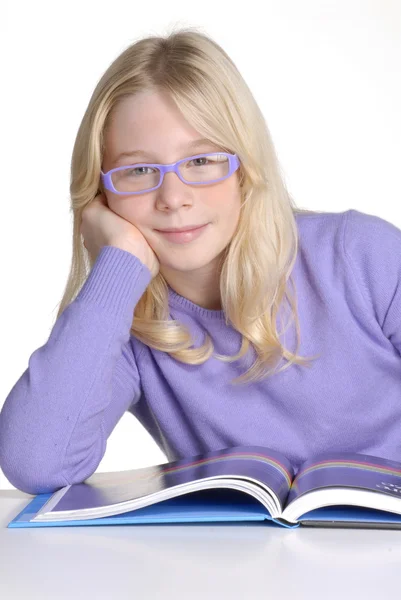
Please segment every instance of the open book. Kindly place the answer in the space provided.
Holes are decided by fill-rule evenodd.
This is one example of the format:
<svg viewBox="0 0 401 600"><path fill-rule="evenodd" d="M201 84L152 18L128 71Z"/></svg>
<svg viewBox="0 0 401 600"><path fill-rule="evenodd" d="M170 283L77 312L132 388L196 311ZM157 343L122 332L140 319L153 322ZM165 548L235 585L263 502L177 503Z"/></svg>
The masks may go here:
<svg viewBox="0 0 401 600"><path fill-rule="evenodd" d="M292 529L300 525L358 527L401 528L401 463L368 455L345 452L324 453L305 461L296 472L289 460L279 452L261 446L239 446L214 451L164 464L131 470L95 473L83 482L66 486L53 493L39 494L9 523L7 527L22 527L129 524L242 521L269 521Z"/></svg>

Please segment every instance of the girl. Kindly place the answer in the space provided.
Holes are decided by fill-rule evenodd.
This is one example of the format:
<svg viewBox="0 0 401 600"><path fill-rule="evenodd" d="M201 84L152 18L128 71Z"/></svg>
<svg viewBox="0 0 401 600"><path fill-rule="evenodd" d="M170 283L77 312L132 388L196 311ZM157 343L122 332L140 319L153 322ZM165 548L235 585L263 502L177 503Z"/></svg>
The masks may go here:
<svg viewBox="0 0 401 600"><path fill-rule="evenodd" d="M237 445L261 445L284 452L296 467L311 455L330 450L354 451L401 460L401 231L383 219L351 209L341 213L314 213L297 208L285 187L266 122L243 78L222 48L208 36L187 28L164 37L143 38L126 49L109 67L97 85L81 122L73 150L70 187L73 216L73 248L71 270L55 323L47 342L31 354L28 367L7 396L0 417L0 466L12 485L30 494L50 493L66 485L81 482L94 473L105 453L108 438L126 410L136 416L170 460Z"/></svg>

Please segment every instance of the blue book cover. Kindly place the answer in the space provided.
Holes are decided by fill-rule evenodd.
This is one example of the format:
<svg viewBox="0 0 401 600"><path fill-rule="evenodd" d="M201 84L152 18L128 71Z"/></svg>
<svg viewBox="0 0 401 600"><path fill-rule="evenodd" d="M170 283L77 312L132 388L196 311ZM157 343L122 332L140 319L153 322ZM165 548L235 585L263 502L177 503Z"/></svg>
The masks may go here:
<svg viewBox="0 0 401 600"><path fill-rule="evenodd" d="M323 454L305 462L296 474L288 459L276 451L258 446L228 448L154 466L119 472L95 473L84 482L70 485L51 493L40 493L8 524L8 528L31 527L213 522L256 522L293 529L301 526L401 528L401 463L361 454L341 453Z"/></svg>

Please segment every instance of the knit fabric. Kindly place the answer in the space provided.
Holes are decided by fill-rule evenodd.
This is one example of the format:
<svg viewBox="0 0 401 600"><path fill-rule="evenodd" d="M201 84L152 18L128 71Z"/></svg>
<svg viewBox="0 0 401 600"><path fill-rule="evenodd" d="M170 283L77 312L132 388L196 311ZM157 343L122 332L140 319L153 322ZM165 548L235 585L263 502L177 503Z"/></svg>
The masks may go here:
<svg viewBox="0 0 401 600"><path fill-rule="evenodd" d="M359 452L401 461L401 230L382 218L352 209L340 213L296 214L300 246L291 276L295 285L301 337L298 354L309 357L318 354L311 367L294 365L259 382L236 386L229 383L253 365L255 355L253 348L240 360L228 364L212 356L202 365L192 366L180 362L165 353L146 346L130 334L134 308L152 279L150 271L137 257L114 246L104 246L77 297L58 318L46 343L31 354L27 368L8 394L0 414L0 466L13 487L32 494L52 492L68 484L81 482L94 473L105 453L108 438L125 411L130 411L143 425L170 461L236 445L261 445L283 452L297 469L302 461L325 450ZM225 322L224 310L207 310L179 295L169 286L169 316L188 326L198 347L209 333L218 354L235 355L240 349L241 335ZM294 321L280 337L286 348L295 352L296 334Z"/></svg>

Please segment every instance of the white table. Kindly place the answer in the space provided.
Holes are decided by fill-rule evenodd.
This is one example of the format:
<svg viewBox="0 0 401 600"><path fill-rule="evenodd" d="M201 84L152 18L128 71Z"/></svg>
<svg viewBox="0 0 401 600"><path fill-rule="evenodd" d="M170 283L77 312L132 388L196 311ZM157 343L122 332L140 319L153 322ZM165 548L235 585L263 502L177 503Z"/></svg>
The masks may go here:
<svg viewBox="0 0 401 600"><path fill-rule="evenodd" d="M337 599L374 600L399 597L401 580L401 530L384 530L301 528L291 530L267 523L233 524L184 524L8 529L7 524L33 497L17 490L0 491L0 598L5 600L40 599L98 600L111 598L137 600L167 599L204 600L214 599L249 600L258 598L275 599Z"/></svg>

